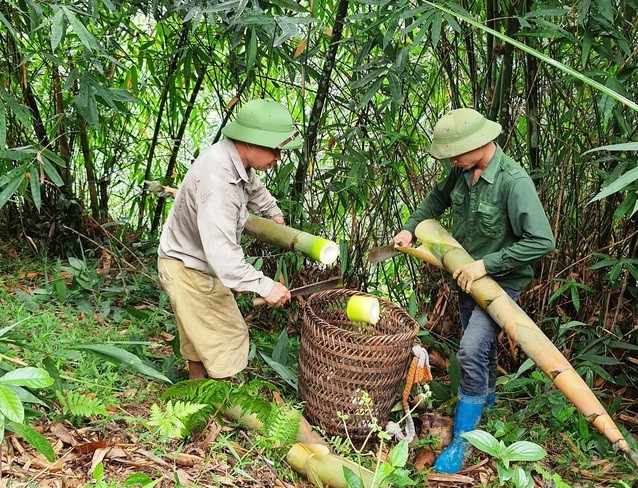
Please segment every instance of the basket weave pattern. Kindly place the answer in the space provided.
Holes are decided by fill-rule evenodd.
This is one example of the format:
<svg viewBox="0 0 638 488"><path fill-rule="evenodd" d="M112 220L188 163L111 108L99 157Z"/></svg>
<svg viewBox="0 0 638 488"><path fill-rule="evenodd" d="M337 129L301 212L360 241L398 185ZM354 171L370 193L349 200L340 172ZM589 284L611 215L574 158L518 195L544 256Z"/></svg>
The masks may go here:
<svg viewBox="0 0 638 488"><path fill-rule="evenodd" d="M353 440L362 440L367 436L372 426L372 417L376 418L379 425L385 426L394 400L411 360L411 349L420 325L406 311L386 300L380 299L380 320L376 325L351 321L346 317L346 308L349 298L354 295L367 295L359 291L340 289L315 293L309 298L304 309L298 379L301 399L305 402L304 412L308 419L331 435L343 435L347 432ZM366 392L373 401L369 408L362 406L361 393ZM337 417L337 412L347 415L345 423Z"/></svg>

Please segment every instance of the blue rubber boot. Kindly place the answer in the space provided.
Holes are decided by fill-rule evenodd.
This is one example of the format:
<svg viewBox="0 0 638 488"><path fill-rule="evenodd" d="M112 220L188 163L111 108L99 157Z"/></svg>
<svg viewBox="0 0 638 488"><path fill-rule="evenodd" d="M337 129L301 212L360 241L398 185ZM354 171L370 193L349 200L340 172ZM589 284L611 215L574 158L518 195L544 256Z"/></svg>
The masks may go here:
<svg viewBox="0 0 638 488"><path fill-rule="evenodd" d="M486 395L485 409L490 409L494 407L495 403L495 391L493 390L488 390L487 397Z"/></svg>
<svg viewBox="0 0 638 488"><path fill-rule="evenodd" d="M485 406L487 396L466 396L459 393L455 416L454 427L454 434L452 442L448 446L437 458L433 467L434 471L442 473L454 474L459 472L463 465L471 447L470 443L460 435L466 432L473 430L477 427L479 420Z"/></svg>

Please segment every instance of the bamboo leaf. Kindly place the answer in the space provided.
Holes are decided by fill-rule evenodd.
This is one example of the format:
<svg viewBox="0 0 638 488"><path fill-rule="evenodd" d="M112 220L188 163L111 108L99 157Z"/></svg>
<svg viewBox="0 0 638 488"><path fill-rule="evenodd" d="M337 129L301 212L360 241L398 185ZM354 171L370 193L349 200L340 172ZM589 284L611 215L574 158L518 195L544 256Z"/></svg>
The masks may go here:
<svg viewBox="0 0 638 488"><path fill-rule="evenodd" d="M296 390L298 388L296 380L297 375L294 374L289 368L282 364L274 360L265 354L261 352L259 353L269 366L285 381Z"/></svg>
<svg viewBox="0 0 638 488"><path fill-rule="evenodd" d="M253 67L256 59L257 53L257 36L254 28L249 29L249 35L247 40L246 49L246 67L249 72Z"/></svg>
<svg viewBox="0 0 638 488"><path fill-rule="evenodd" d="M14 195L24 179L27 172L28 166L24 165L13 169L6 175L0 179L0 187L4 187L0 194L0 209L5 205L10 198Z"/></svg>
<svg viewBox="0 0 638 488"><path fill-rule="evenodd" d="M633 110L638 111L638 104L630 100L613 90L554 59L508 36L486 26L466 15L455 12L441 5L433 3L428 0L424 0L425 3L456 17L506 42L523 51L536 57L546 63L553 66L599 91L619 101ZM606 0L598 0L603 2Z"/></svg>
<svg viewBox="0 0 638 488"><path fill-rule="evenodd" d="M42 153L43 157L41 161L43 168L45 173L54 184L59 187L63 186L64 182L56 169L51 162L52 161L57 164L64 166L64 161L51 151L46 149Z"/></svg>
<svg viewBox="0 0 638 488"><path fill-rule="evenodd" d="M30 115L29 110L25 105L21 104L14 99L4 88L0 87L0 97L5 103L10 110L25 127L31 127L31 119Z"/></svg>
<svg viewBox="0 0 638 488"><path fill-rule="evenodd" d="M24 439L39 452L44 455L49 462L53 462L55 459L55 453L53 447L44 436L27 425L14 422L8 422L6 426L7 430L11 431L22 437Z"/></svg>
<svg viewBox="0 0 638 488"><path fill-rule="evenodd" d="M4 103L0 100L0 150L4 149L6 145L7 126L6 123L6 113Z"/></svg>
<svg viewBox="0 0 638 488"><path fill-rule="evenodd" d="M51 19L51 40L50 38L51 48L52 52L54 52L61 41L64 33L64 12L59 9Z"/></svg>
<svg viewBox="0 0 638 488"><path fill-rule="evenodd" d="M288 355L288 350L289 340L287 332L285 327L280 334L274 347L272 355L272 359L279 363L284 365L287 363Z"/></svg>
<svg viewBox="0 0 638 488"><path fill-rule="evenodd" d="M638 142L629 142L627 143L616 144L610 145L602 146L594 148L582 153L583 156L589 153L597 151L624 152L622 151L638 151Z"/></svg>
<svg viewBox="0 0 638 488"><path fill-rule="evenodd" d="M30 166L30 173L29 184L31 192L32 199L35 206L38 211L41 209L42 197L40 190L41 187L40 182L39 173L39 169L35 164Z"/></svg>
<svg viewBox="0 0 638 488"><path fill-rule="evenodd" d="M0 11L0 22L6 26L7 30L15 40L20 40L20 38L16 32L12 23L8 21L6 17Z"/></svg>
<svg viewBox="0 0 638 488"><path fill-rule="evenodd" d="M68 20L71 26L83 45L90 51L95 51L99 50L99 46L95 38L86 28L82 22L76 17L74 13L64 6L60 6L61 9Z"/></svg>
<svg viewBox="0 0 638 488"><path fill-rule="evenodd" d="M608 196L624 189L629 185L638 179L638 166L629 171L624 174L612 183L606 187L591 199L588 203L589 204L602 199Z"/></svg>

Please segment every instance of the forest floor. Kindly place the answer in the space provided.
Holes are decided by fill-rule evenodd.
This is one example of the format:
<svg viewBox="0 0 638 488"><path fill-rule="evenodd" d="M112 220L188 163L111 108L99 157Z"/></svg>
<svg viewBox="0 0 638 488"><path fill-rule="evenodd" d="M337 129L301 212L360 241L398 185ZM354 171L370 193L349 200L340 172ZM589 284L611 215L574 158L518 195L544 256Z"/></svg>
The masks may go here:
<svg viewBox="0 0 638 488"><path fill-rule="evenodd" d="M157 365L172 356L171 334L164 329L165 312L148 313L144 323L118 318L114 300L110 302L102 295L101 313L88 314L81 300L61 302L49 293L48 300L34 302L33 298L43 293L42 272L17 273L0 280L0 320L7 326L21 323L15 327L19 341L0 334L0 354L5 368L39 364L45 359L55 362L62 373L63 388L82 390L89 398L101 398L109 415L80 419L69 414L62 405L60 394L49 393L45 400L50 407L39 412L29 423L48 440L55 452L55 458L51 463L21 437L6 429L0 452L0 487L45 487L73 488L85 486L110 487L134 486L180 487L184 486L274 487L314 487L309 480L295 472L285 463L285 448L277 459L260 451L251 441L252 433L232 422L210 421L202 431L185 441L159 439L149 430L147 420L154 404L160 404L166 383L131 372L98 358L82 356L68 351L79 340L101 343L138 340L142 336ZM566 433L557 433L541 446L549 453L538 465L544 470L557 475L550 479L529 467L536 487L631 487L638 482L638 477L626 463L617 459L598 459L583 452ZM446 475L428 471L437 452L414 445L409 457L410 475L417 485L442 487L501 486L496 459L476 450L458 475ZM186 379L183 361L171 365L174 380ZM510 407L502 402L494 411L506 421ZM263 375L263 367L250 364L246 374ZM638 429L636 419L625 416L627 428ZM422 424L427 423L433 413L425 411L420 418ZM153 307L135 305L136 312L142 314ZM256 329L251 332L251 337L259 337L259 324L254 324ZM66 284L71 290L72 279L68 276ZM566 465L564 459L578 460Z"/></svg>

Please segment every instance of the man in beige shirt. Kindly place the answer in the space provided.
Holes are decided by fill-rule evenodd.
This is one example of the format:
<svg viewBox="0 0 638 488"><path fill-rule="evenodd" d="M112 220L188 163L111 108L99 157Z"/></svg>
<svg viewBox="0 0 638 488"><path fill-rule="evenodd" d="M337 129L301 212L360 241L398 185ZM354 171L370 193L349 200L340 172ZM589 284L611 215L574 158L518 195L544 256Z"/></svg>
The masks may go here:
<svg viewBox="0 0 638 488"><path fill-rule="evenodd" d="M237 306L232 291L258 293L270 306L281 306L290 300L290 292L284 285L271 279L246 262L240 240L250 209L278 223L284 224L283 215L274 198L254 172L272 168L280 158L281 150L299 148L302 143L288 110L276 101L258 99L247 102L240 110L235 121L228 124L222 131L226 138L203 151L187 172L177 194L160 238L158 269L161 284L169 296L178 327L181 353L188 362L190 379L203 377L222 378L232 376L246 367L249 347L248 328Z"/></svg>

